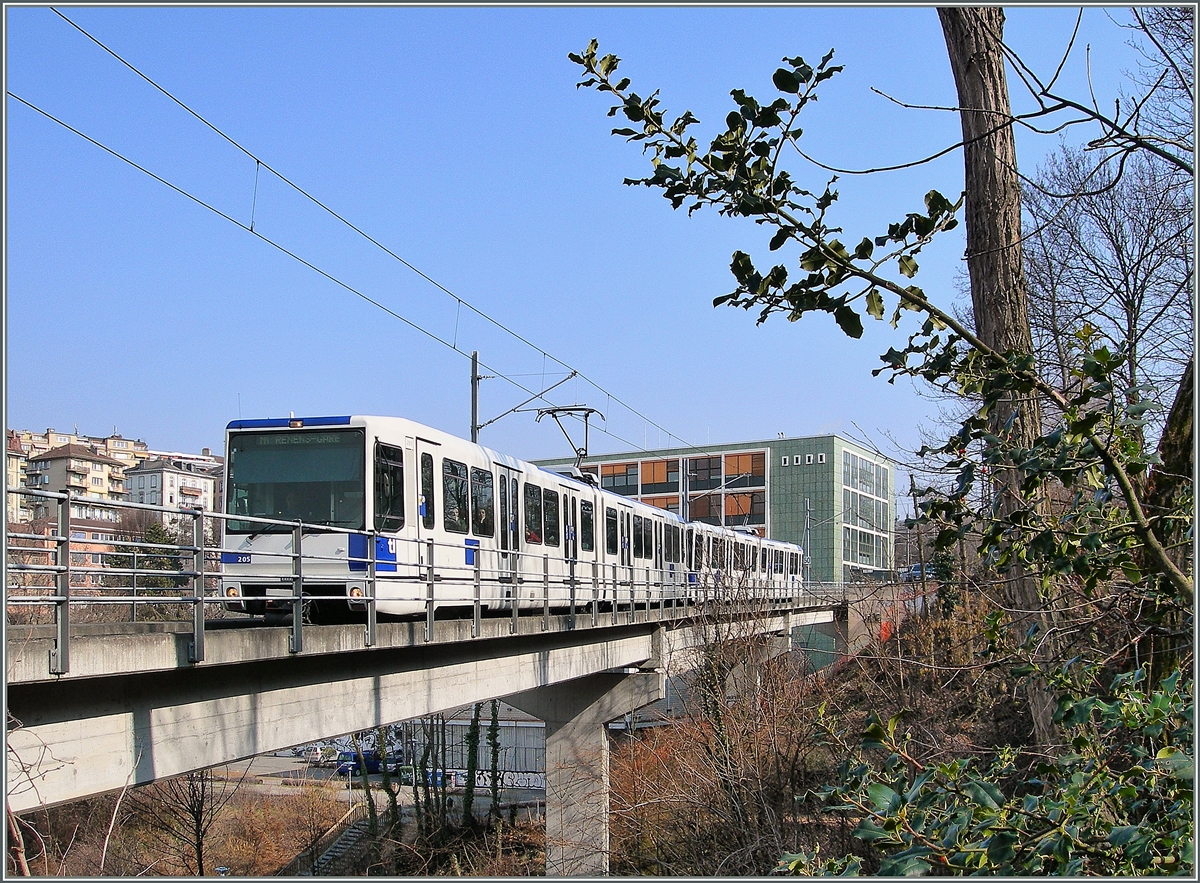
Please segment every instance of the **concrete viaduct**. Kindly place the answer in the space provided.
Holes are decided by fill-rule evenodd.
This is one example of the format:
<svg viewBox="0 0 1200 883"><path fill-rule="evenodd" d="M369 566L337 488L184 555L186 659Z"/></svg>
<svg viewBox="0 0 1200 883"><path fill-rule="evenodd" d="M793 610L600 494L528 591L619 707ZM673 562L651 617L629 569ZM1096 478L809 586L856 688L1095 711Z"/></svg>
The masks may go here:
<svg viewBox="0 0 1200 883"><path fill-rule="evenodd" d="M547 868L548 875L604 875L608 869L608 765L605 723L663 697L665 672L686 669L686 657L712 638L713 619L688 614L672 619L653 609L613 615L482 620L474 637L471 620L441 620L427 641L423 622L379 623L374 646L365 648L362 625L306 627L302 654L289 652L290 628L208 626L204 662L190 663L191 623L72 625L70 672L58 676L49 671L55 635L52 627L9 628L7 636L7 697L9 717L7 775L9 808L19 813L299 745L500 697L546 722ZM845 605L809 598L796 604L745 612L722 619L746 636L757 636L767 655L790 649L801 626L813 626L845 645Z"/></svg>

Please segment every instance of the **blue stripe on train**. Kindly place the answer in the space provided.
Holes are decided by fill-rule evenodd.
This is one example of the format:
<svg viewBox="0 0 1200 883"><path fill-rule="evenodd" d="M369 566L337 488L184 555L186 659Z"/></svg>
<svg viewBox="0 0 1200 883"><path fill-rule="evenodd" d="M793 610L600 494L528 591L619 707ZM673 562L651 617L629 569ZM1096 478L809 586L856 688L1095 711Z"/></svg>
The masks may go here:
<svg viewBox="0 0 1200 883"><path fill-rule="evenodd" d="M396 542L395 538L375 537L375 548L376 572L396 572ZM358 560L350 560L348 569L352 572L365 572L367 568L368 549L367 542L367 536L362 534L350 534L348 549L349 558Z"/></svg>

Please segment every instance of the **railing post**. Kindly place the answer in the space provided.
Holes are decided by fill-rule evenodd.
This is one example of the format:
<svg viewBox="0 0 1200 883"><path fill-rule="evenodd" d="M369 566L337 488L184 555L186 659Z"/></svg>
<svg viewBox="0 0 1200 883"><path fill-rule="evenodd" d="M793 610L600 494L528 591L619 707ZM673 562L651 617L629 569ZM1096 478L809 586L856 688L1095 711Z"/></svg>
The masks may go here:
<svg viewBox="0 0 1200 883"><path fill-rule="evenodd" d="M637 620L635 610L636 606L635 579L635 566L631 564L628 569L629 573L629 603L630 601L627 623L633 623Z"/></svg>
<svg viewBox="0 0 1200 883"><path fill-rule="evenodd" d="M58 572L57 583L58 597L55 604L56 641L50 652L49 671L54 674L65 674L69 671L70 585L70 513L71 495L67 490L65 499L58 500L58 537L56 543Z"/></svg>
<svg viewBox="0 0 1200 883"><path fill-rule="evenodd" d="M424 640L428 642L432 640L434 628L435 605L434 600L435 587L434 540L430 538L427 542L427 556L428 570L426 592L426 619L424 635Z"/></svg>
<svg viewBox="0 0 1200 883"><path fill-rule="evenodd" d="M542 630L546 632L549 628L550 607L549 596L549 577L548 554L543 554L543 619Z"/></svg>
<svg viewBox="0 0 1200 883"><path fill-rule="evenodd" d="M569 560L569 572L568 576L569 584L569 606L568 629L572 631L575 627L576 609L576 572L575 574L576 563L574 559Z"/></svg>
<svg viewBox="0 0 1200 883"><path fill-rule="evenodd" d="M377 618L377 550L376 546L377 540L376 532L372 529L368 536L369 551L368 555L367 572L366 599L367 606L366 617L365 646L370 647L374 646L376 642Z"/></svg>
<svg viewBox="0 0 1200 883"><path fill-rule="evenodd" d="M303 581L302 544L303 526L301 522L297 522L292 533L293 543L293 597L292 601L293 615L292 631L289 641L289 653L301 653L303 646Z"/></svg>
<svg viewBox="0 0 1200 883"><path fill-rule="evenodd" d="M136 622L137 602L136 594L137 588L137 557L138 551L136 547L132 548L132 564L131 587L132 591L131 614L131 621Z"/></svg>
<svg viewBox="0 0 1200 883"><path fill-rule="evenodd" d="M205 615L204 599L205 595L204 576L204 567L205 559L203 509L194 509L193 514L193 636L189 654L191 663L198 663L204 661Z"/></svg>
<svg viewBox="0 0 1200 883"><path fill-rule="evenodd" d="M479 637L481 630L481 570L482 550L477 546L474 553L474 572L473 576L474 586L474 595L472 637Z"/></svg>
<svg viewBox="0 0 1200 883"><path fill-rule="evenodd" d="M618 604L619 586L618 565L614 563L612 566L612 596L611 619L611 624L616 625L618 621Z"/></svg>
<svg viewBox="0 0 1200 883"><path fill-rule="evenodd" d="M591 562L593 595L592 602L592 624L594 628L598 625L599 580L599 563L595 561Z"/></svg>
<svg viewBox="0 0 1200 883"><path fill-rule="evenodd" d="M512 563L512 574L510 595L511 597L511 611L510 634L515 634L518 630L519 603L520 599L519 582L519 564L517 556L519 554L515 551L510 554L510 559Z"/></svg>

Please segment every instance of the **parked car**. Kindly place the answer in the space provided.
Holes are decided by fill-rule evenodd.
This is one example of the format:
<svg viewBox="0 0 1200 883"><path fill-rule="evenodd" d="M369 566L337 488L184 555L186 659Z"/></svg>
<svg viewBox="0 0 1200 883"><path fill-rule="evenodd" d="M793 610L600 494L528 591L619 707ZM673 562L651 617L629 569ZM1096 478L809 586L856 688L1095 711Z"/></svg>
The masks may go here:
<svg viewBox="0 0 1200 883"><path fill-rule="evenodd" d="M327 745L319 748L314 747L305 752L303 756L306 762L311 765L317 767L326 767L335 765L339 760L339 754L336 748Z"/></svg>
<svg viewBox="0 0 1200 883"><path fill-rule="evenodd" d="M360 766L357 754L352 751L343 751L338 756L338 763L335 773L340 776L360 775ZM363 751L363 758L367 774L382 772L382 761L376 751Z"/></svg>
<svg viewBox="0 0 1200 883"><path fill-rule="evenodd" d="M901 582L907 583L912 582L919 582L923 579L935 579L935 573L932 564L927 563L923 565L919 563L912 565L901 572Z"/></svg>

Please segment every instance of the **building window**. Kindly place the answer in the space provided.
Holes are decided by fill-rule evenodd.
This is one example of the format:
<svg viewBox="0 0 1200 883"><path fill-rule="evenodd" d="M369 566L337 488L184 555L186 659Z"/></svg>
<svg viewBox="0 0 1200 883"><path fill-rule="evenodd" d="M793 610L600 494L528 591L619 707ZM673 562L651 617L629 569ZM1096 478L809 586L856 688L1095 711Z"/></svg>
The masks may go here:
<svg viewBox="0 0 1200 883"><path fill-rule="evenodd" d="M722 479L722 457L710 457L692 458L688 460L688 474L689 490L706 490L720 487Z"/></svg>
<svg viewBox="0 0 1200 883"><path fill-rule="evenodd" d="M760 487L765 485L765 453L748 453L726 455L724 464L726 479L726 486L731 488Z"/></svg>
<svg viewBox="0 0 1200 883"><path fill-rule="evenodd" d="M690 520L718 525L722 523L721 514L722 498L721 494L705 494L689 498L689 510Z"/></svg>
<svg viewBox="0 0 1200 883"><path fill-rule="evenodd" d="M638 491L638 463L606 464L601 464L601 488L627 496L637 495Z"/></svg>
<svg viewBox="0 0 1200 883"><path fill-rule="evenodd" d="M724 505L725 525L733 527L765 524L765 491L756 493L730 494L725 496Z"/></svg>
<svg viewBox="0 0 1200 883"><path fill-rule="evenodd" d="M655 507L677 514L679 513L679 497L675 495L667 496L651 496L642 498L642 502Z"/></svg>
<svg viewBox="0 0 1200 883"><path fill-rule="evenodd" d="M785 455L781 457L781 466L785 467L789 467L789 456Z"/></svg>
<svg viewBox="0 0 1200 883"><path fill-rule="evenodd" d="M104 479L101 477L91 477L91 484L94 486L104 486Z"/></svg>
<svg viewBox="0 0 1200 883"><path fill-rule="evenodd" d="M678 491L679 479L679 460L675 459L668 460L653 460L641 462L641 493L646 494L660 494Z"/></svg>
<svg viewBox="0 0 1200 883"><path fill-rule="evenodd" d="M158 475L150 475L150 487L155 489L158 485Z"/></svg>
<svg viewBox="0 0 1200 883"><path fill-rule="evenodd" d="M825 453L817 453L817 461L819 464L823 464L826 462L826 458Z"/></svg>
<svg viewBox="0 0 1200 883"><path fill-rule="evenodd" d="M104 465L98 462L93 462L91 465L92 470L98 472L103 471Z"/></svg>
<svg viewBox="0 0 1200 883"><path fill-rule="evenodd" d="M810 465L814 462L813 458L813 454L805 454L805 461L806 465Z"/></svg>

